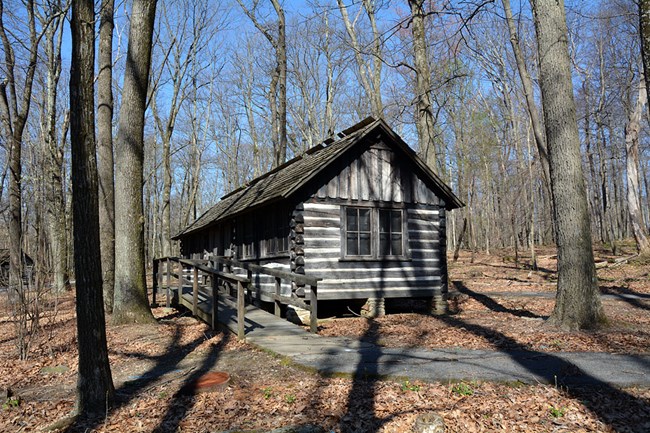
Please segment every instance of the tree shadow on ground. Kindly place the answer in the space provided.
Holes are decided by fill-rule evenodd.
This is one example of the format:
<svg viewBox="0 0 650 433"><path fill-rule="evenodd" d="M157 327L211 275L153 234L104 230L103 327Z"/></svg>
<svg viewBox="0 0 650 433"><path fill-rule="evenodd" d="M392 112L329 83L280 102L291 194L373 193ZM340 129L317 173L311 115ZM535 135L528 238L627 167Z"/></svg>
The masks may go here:
<svg viewBox="0 0 650 433"><path fill-rule="evenodd" d="M115 400L113 405L103 417L97 418L77 417L70 426L65 429L65 433L75 433L92 431L104 422L112 412L125 406L139 395L143 391L154 385L159 378L178 369L178 366L181 361L205 340L206 336L204 335L188 343L181 345L181 326L176 325L172 339L166 350L163 354L156 356L141 356L141 358L147 358L155 361L155 365L151 367L148 371L142 374L135 380L126 382L119 388L115 389Z"/></svg>
<svg viewBox="0 0 650 433"><path fill-rule="evenodd" d="M172 401L169 405L165 414L159 425L153 431L157 433L175 432L180 430L180 424L194 405L194 397L196 393L195 383L216 364L220 355L231 338L229 334L225 334L219 343L213 346L199 368L194 371L184 382L180 389L174 396Z"/></svg>
<svg viewBox="0 0 650 433"><path fill-rule="evenodd" d="M631 290L626 286L610 286L608 287L601 287L601 293L614 296L619 300L627 303L632 307L650 311L650 294L641 293Z"/></svg>
<svg viewBox="0 0 650 433"><path fill-rule="evenodd" d="M537 318L546 318L546 316L541 316L524 309L514 309L506 307L502 305L489 296L474 291L470 289L461 281L452 281L452 283L458 292L465 294L479 302L492 311L500 313L507 313L518 317Z"/></svg>
<svg viewBox="0 0 650 433"><path fill-rule="evenodd" d="M442 316L437 318L452 327L463 328L479 336L483 336L487 333L499 336L497 347L510 356L512 360L531 373L541 377L548 383L557 383L566 393L570 397L580 401L605 424L618 431L646 432L648 427L647 420L650 415L650 401L633 395L626 392L584 372L572 363L552 353L535 351L524 347L516 352L508 351L519 344L510 337L495 330L467 322L452 316ZM549 362L544 366L535 360L543 356ZM574 378L578 377L580 384L568 382L569 375ZM549 373L548 363L553 363L555 373Z"/></svg>

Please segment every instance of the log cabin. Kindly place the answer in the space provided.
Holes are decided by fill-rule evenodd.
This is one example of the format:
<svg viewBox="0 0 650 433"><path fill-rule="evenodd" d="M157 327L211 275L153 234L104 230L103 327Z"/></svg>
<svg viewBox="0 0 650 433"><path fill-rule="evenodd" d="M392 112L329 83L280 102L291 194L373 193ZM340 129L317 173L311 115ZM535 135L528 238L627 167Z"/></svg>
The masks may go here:
<svg viewBox="0 0 650 433"><path fill-rule="evenodd" d="M318 284L318 301L369 300L374 315L383 314L383 300L387 298L427 298L433 300L433 312L446 312L447 276L446 247L446 212L462 206L462 202L410 147L381 119L368 118L222 197L220 201L174 237L181 245L181 255L186 258L205 258L210 254L233 257L240 262L247 262L322 279ZM270 302L274 287L274 278L257 274L253 276L254 293L259 301ZM285 284L281 289L283 296L308 296L302 287ZM245 273L244 269L235 268L235 272Z"/></svg>

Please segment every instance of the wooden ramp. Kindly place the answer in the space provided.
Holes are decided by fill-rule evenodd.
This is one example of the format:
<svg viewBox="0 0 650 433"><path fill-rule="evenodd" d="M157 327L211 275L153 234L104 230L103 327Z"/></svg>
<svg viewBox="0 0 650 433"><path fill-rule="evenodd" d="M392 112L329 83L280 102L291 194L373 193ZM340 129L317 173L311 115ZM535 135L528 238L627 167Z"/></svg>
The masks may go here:
<svg viewBox="0 0 650 433"><path fill-rule="evenodd" d="M172 303L186 307L194 315L215 328L220 324L236 333L240 339L244 339L246 335L258 329L270 330L292 334L298 332L305 334L302 328L281 318L281 304L293 305L303 308L309 308L311 313L310 328L311 333L317 333L317 279L251 264L236 262L230 259L216 258L209 260L190 260L171 257L154 260L154 305L159 291L166 296L166 304L169 308ZM275 293L266 294L275 300L275 315L267 312L245 301L251 301L251 275L253 271L266 274L275 278ZM301 299L280 295L281 279L286 279L293 283L297 281L310 286L310 300L308 305ZM229 272L234 266L248 270L248 278ZM236 298L228 295L234 291Z"/></svg>
<svg viewBox="0 0 650 433"><path fill-rule="evenodd" d="M273 331L275 333L281 331L284 335L293 334L304 334L307 332L303 328L280 317L259 308L250 304L245 306L244 321L244 333L247 335L257 330ZM234 333L238 333L238 319L237 300L230 296L222 293L218 293L217 312L217 322ZM198 303L198 312L194 315L209 324L213 324L212 317L212 290L203 288L199 290ZM178 298L178 303L191 311L193 307L193 291L191 286L184 286L182 296ZM177 292L179 288L172 288L173 292Z"/></svg>

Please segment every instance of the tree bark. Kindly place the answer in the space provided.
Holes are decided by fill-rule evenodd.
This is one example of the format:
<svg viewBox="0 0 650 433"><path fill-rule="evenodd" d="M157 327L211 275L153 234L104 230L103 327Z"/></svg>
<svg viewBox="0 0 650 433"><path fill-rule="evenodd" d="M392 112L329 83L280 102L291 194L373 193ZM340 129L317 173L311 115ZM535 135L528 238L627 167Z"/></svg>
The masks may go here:
<svg viewBox="0 0 650 433"><path fill-rule="evenodd" d="M98 188L95 141L94 90L94 4L92 0L73 1L71 22L72 46L70 85L72 173L75 266L77 300L76 304L79 362L77 389L77 412L83 416L96 416L104 413L115 397L108 357L102 291L102 282L99 229Z"/></svg>
<svg viewBox="0 0 650 433"><path fill-rule="evenodd" d="M554 215L558 253L558 282L555 307L549 322L564 329L577 329L592 328L603 323L606 319L601 302L593 256L590 225L585 184L580 153L580 144L571 77L571 67L568 50L567 27L563 0L533 0L532 5L538 45L538 54L540 73L540 84L549 157L552 195L554 204Z"/></svg>
<svg viewBox="0 0 650 433"><path fill-rule="evenodd" d="M645 81L642 75L639 80L638 95L636 103L634 108L630 114L629 120L625 128L627 191L627 204L634 237L640 254L650 254L650 241L646 232L643 217L639 193L640 189L640 184L638 168L639 166L639 136L641 116L647 101L647 97Z"/></svg>
<svg viewBox="0 0 650 433"><path fill-rule="evenodd" d="M103 274L103 292L105 309L108 314L113 313L115 265L115 220L114 187L114 166L112 129L113 113L112 70L112 47L114 23L114 0L102 0L100 12L99 43L99 70L97 78L97 121L99 196L100 240L102 268Z"/></svg>
<svg viewBox="0 0 650 433"><path fill-rule="evenodd" d="M132 8L131 21L118 132L115 147L116 166L120 168L115 175L115 226L121 229L116 230L115 243L115 285L113 323L130 323L153 322L153 318L148 302L145 271L143 193L144 126L151 57L156 0L134 0Z"/></svg>

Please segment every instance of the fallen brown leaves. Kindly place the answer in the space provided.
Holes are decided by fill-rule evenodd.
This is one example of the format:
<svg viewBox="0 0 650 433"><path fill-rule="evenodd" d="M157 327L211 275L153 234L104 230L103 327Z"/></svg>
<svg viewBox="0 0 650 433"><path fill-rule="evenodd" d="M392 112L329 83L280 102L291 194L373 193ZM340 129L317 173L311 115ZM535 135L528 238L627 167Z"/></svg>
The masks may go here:
<svg viewBox="0 0 650 433"><path fill-rule="evenodd" d="M650 432L650 389L559 389L554 386L475 382L462 384L394 381L365 377L323 377L301 369L224 334L212 332L207 326L172 310L157 307L158 326L108 326L110 358L118 396L116 406L101 420L73 425L70 432L216 432L228 429L266 429L311 422L336 432L409 432L419 413L434 411L442 416L449 432ZM494 348L525 346L540 350L574 350L582 348L620 352L648 350L648 310L620 301L607 301L606 309L615 327L602 332L570 335L546 329L535 316L549 315L553 300L532 298L494 298L503 309L495 311L471 296L464 304L461 313L447 320L406 313L380 318L380 332L371 337L384 345L407 346ZM23 399L17 407L0 409L0 432L35 432L69 415L73 408L77 363L73 295L67 294L60 299L60 311L46 325L32 347L31 358L20 363L15 357L12 325L1 304L0 333L0 388L10 388ZM232 380L224 391L187 395L179 390L208 370L229 372ZM498 274L493 270L463 266L481 275L471 278L452 270L452 279L461 280L469 289L482 294L500 291L498 278L491 286L483 273ZM620 286L622 282L635 291L645 290L646 282L639 281L639 271L628 265L602 271L618 273L609 277L611 286ZM352 336L367 328L364 318L329 321L323 333L347 333ZM514 276L526 282L527 270L513 270ZM547 280L535 273L530 279Z"/></svg>

